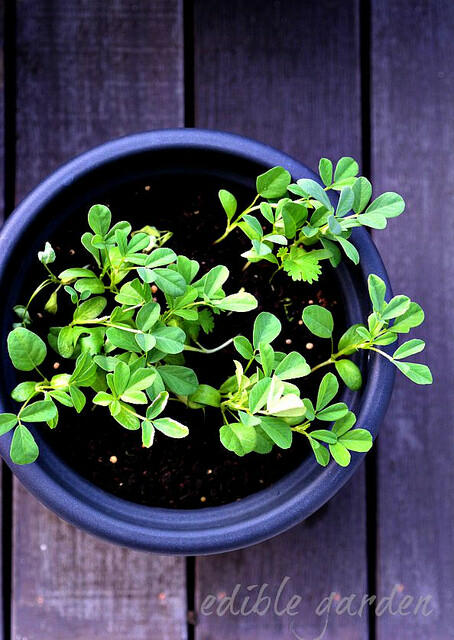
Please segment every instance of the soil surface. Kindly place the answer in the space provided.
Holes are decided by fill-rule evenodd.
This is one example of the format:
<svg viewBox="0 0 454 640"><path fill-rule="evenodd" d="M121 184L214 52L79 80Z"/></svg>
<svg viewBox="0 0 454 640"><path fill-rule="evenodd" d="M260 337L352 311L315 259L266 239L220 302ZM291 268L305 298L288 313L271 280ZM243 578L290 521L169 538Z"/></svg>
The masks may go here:
<svg viewBox="0 0 454 640"><path fill-rule="evenodd" d="M147 505L188 509L219 505L235 501L269 486L297 467L310 452L305 438L296 434L290 450L274 449L269 455L249 454L241 458L227 451L219 441L220 415L216 409L191 410L176 402L170 402L166 413L190 427L190 436L181 440L173 440L159 433L151 449L141 447L141 431L128 431L112 419L103 407L88 407L80 415L60 405L60 421L57 429L45 432L45 438L56 452L76 471L102 489L128 500ZM326 359L330 353L330 342L313 337L301 323L301 312L306 305L317 302L333 311L340 334L345 328L344 316L332 269L324 262L324 274L317 284L293 283L289 277L281 272L268 284L275 267L265 262L253 265L244 271L245 260L240 254L248 248L249 240L237 229L225 241L213 246L213 241L223 232L225 219L216 195L220 187L229 188L239 197L239 207L249 204L251 194L239 187L208 178L201 184L180 182L178 186L161 178L158 183L142 181L106 194L102 201L111 207L114 222L126 218L137 228L149 224L175 233L166 246L200 262L200 276L216 264L226 264L231 275L224 287L228 295L243 287L259 299L259 309L249 313L224 313L216 318L215 330L208 336L201 335L200 341L207 347L215 346L238 333L251 338L253 321L260 310L272 311L282 321L283 331L273 345L277 350L301 352L312 366ZM57 253L56 272L71 266L87 266L91 260L78 240L87 227L85 210L75 217L51 241ZM197 371L199 382L217 385L234 373L232 359L240 359L234 347L210 355L188 354L185 363ZM46 298L43 294L32 307L33 329L45 338L49 327L64 324L66 294L61 296L58 317L37 313L42 310ZM46 363L48 374L69 371L63 360L53 352ZM326 369L303 381L304 394L314 399L319 381ZM27 300L33 288L32 282L22 298Z"/></svg>

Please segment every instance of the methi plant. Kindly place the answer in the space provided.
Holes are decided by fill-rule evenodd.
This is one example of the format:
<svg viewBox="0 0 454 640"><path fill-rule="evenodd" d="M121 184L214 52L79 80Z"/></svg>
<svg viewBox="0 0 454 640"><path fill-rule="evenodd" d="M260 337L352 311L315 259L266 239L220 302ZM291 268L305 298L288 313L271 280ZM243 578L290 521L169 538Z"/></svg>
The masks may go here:
<svg viewBox="0 0 454 640"><path fill-rule="evenodd" d="M282 167L274 167L258 177L256 183L257 194L251 204L243 211L238 213L238 204L234 195L223 189L219 191L219 197L227 218L225 233L215 242L220 242L238 227L251 240L251 249L242 255L251 263L265 260L276 265L278 270L283 270L295 281L302 280L311 283L319 279L322 268L322 261L327 260L335 267L340 263L342 252L356 265L359 261L359 255L355 246L349 240L353 228L363 226L375 229L385 229L388 219L399 216L405 210L405 202L399 194L387 191L371 202L372 187L367 177L357 177L359 169L358 164L353 158L343 157L338 161L334 170L332 161L323 157L319 163L320 183L307 177L293 182L290 173ZM330 191L340 194L338 198L329 198Z"/></svg>
<svg viewBox="0 0 454 640"><path fill-rule="evenodd" d="M127 221L111 225L111 211L103 205L95 205L88 213L89 231L80 240L89 254L90 265L68 268L56 275L51 268L57 256L49 242L37 256L47 272L47 278L34 290L27 305L14 307L18 320L6 340L11 361L16 370L34 373L33 380L23 379L10 394L21 405L17 412L0 414L0 435L12 430L11 457L16 464L32 463L40 452L29 426L41 422L53 429L58 425L60 404L84 412L87 404L105 411L125 429L140 431L143 447L149 447L163 436L178 438L188 436L189 428L172 417L168 400L184 404L188 409L203 410L210 407L219 411L220 442L229 450L241 456L252 452L267 454L273 447L290 448L294 437L306 436L318 463L326 466L332 457L341 466L349 465L352 451L368 451L373 443L366 424L356 429L356 417L345 403L336 400L340 379L355 392L362 386L362 374L352 357L360 350L379 352L417 384L428 384L433 380L427 366L403 360L425 348L422 340L407 340L391 354L382 349L424 321L423 309L404 295L386 301L386 284L374 274L368 280L372 311L365 324L349 327L334 349L332 313L319 305L310 305L303 310L302 321L315 336L332 340L330 359L311 367L301 353L277 351L272 346L282 329L279 319L265 310L256 316L250 336L222 336L222 343L212 349L203 346L203 335L214 331L216 318L221 313L249 312L257 308L257 299L243 290L227 295L224 290L230 273L226 266L217 265L201 276L199 262L175 253L167 244L173 235L148 226L135 232ZM289 174L278 166L257 179L258 195L250 207L236 217L236 199L227 190L219 192L228 220L225 236L238 226L253 242L245 257L250 263L264 259L273 263L297 280L317 280L323 258L338 265L341 249L356 263L359 257L353 244L348 239L352 228L360 224L382 228L388 218L403 212L403 200L396 194L384 194L368 206L371 186L365 178L356 178L357 164L344 157L333 172L329 161L320 162L326 190L310 179L292 184ZM187 355L194 351L208 357L232 345L239 354L218 389L198 378L197 371L188 366ZM45 289L51 292L43 307L45 313L65 319L42 337L33 332L32 302ZM327 370L313 399L305 396L305 378L325 366ZM50 374L49 357L53 350L63 361L64 372ZM325 194L328 187L341 192L335 208ZM271 228L266 234L252 211L259 211ZM67 304L61 305L61 295L71 302L67 313Z"/></svg>

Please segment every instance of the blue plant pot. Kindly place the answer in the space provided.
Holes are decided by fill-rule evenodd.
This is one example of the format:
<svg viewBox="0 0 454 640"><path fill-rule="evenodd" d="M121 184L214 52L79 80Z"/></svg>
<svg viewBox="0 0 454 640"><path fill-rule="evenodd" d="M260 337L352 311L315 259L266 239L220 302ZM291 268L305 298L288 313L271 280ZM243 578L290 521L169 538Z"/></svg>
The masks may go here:
<svg viewBox="0 0 454 640"><path fill-rule="evenodd" d="M353 454L351 464L345 469L332 462L324 469L311 458L305 459L298 468L270 487L232 504L211 508L184 510L147 507L120 499L88 482L57 457L36 428L34 432L40 448L40 456L34 464L22 467L12 464L8 456L12 433L0 437L0 453L23 485L45 505L65 520L96 535L121 545L159 553L191 555L217 553L252 545L280 533L307 518L331 498L350 478L364 458L364 454ZM0 298L3 303L0 344L4 345L13 320L11 309L18 302L15 298L35 264L36 250L77 210L99 200L110 186L131 182L142 176L179 175L188 173L215 176L221 186L224 179L254 188L255 176L273 166L281 165L288 169L294 178L317 178L305 165L277 150L252 140L227 133L193 129L179 129L149 132L122 138L98 147L74 159L47 178L20 204L4 226L0 236ZM390 294L388 277L376 248L367 232L361 228L353 231L352 240L362 257L358 268L345 259L336 271L347 320L351 324L364 321L370 311L366 277L374 272L386 282ZM365 384L361 393L344 392L344 398L358 416L358 424L369 429L375 438L391 397L395 371L388 361L374 353L364 364ZM9 392L15 383L15 373L3 347L0 389L0 411L11 410Z"/></svg>

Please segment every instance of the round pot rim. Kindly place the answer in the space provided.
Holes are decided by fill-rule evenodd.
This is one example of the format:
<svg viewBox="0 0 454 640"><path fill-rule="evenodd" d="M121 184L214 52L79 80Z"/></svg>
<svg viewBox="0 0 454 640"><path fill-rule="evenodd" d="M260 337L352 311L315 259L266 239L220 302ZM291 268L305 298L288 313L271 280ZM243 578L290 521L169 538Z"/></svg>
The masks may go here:
<svg viewBox="0 0 454 640"><path fill-rule="evenodd" d="M163 553L192 555L214 553L241 548L262 541L287 529L309 516L327 501L347 482L366 455L353 453L350 465L344 469L332 462L324 469L304 464L271 486L240 501L217 507L184 510L149 507L126 501L104 491L81 477L53 454L40 438L40 456L34 464L23 467L12 464L8 453L12 436L10 432L0 438L0 453L25 487L44 504L64 519L96 535L125 546ZM317 179L304 165L288 155L262 143L232 133L197 129L166 129L135 134L108 142L80 155L55 171L26 197L6 222L0 234L0 279L16 242L28 225L55 195L98 167L131 155L151 151L190 148L216 151L270 166L283 165L293 176L303 171ZM375 438L390 399L394 380L394 367L385 359L373 354L369 361L367 382L363 391L358 423L367 427ZM389 279L379 254L368 233L362 227L353 230L352 239L361 256L360 266L362 277L366 280L369 273L375 273L385 281L389 295L391 291Z"/></svg>

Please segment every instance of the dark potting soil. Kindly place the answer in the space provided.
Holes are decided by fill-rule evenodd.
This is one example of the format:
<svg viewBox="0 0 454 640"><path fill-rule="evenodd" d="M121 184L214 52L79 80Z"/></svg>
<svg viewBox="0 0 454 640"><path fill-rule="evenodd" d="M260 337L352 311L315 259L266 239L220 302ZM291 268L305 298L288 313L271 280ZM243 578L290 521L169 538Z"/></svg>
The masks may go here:
<svg viewBox="0 0 454 640"><path fill-rule="evenodd" d="M55 430L46 430L44 437L59 456L80 474L104 490L128 500L146 505L187 509L219 505L235 501L271 485L298 466L311 453L305 438L295 433L292 448L284 451L276 447L267 455L252 453L241 458L226 450L219 441L220 415L216 409L192 410L177 402L169 402L166 413L189 427L190 435L183 440L173 440L158 433L151 449L141 447L141 431L127 431L112 419L105 408L88 405L80 415L60 405L60 422ZM172 231L174 235L166 246L200 262L200 276L216 264L225 264L232 274L224 287L228 295L243 287L258 298L259 308L251 313L224 313L216 318L215 330L208 336L201 335L200 340L207 347L215 346L238 333L251 338L253 321L260 310L272 311L282 321L283 331L273 345L277 350L301 352L312 366L330 356L330 342L313 337L301 323L303 307L314 302L331 309L340 333L345 329L345 321L341 303L329 263L324 262L324 274L316 284L294 283L282 271L268 284L275 267L265 262L253 265L244 271L245 260L241 256L250 243L238 229L224 241L214 246L213 241L223 232L225 219L217 197L219 187L230 188L239 198L239 207L248 205L252 195L237 185L219 184L219 179L208 178L190 183L160 178L156 183L144 181L114 190L103 197L102 202L112 208L113 220L128 219L136 229L147 224ZM87 229L85 208L50 239L57 253L56 272L71 266L86 266L91 260L80 244L80 236ZM217 386L234 372L232 359L241 359L232 346L212 355L188 354L185 363L197 371L199 382ZM45 338L50 326L60 326L68 321L66 294L60 294L58 315L39 314L46 300L43 294L32 307L33 329ZM318 384L326 369L300 381L303 394L315 399ZM48 375L70 371L60 357L53 352L45 363ZM26 300L33 289L31 285L23 295Z"/></svg>

